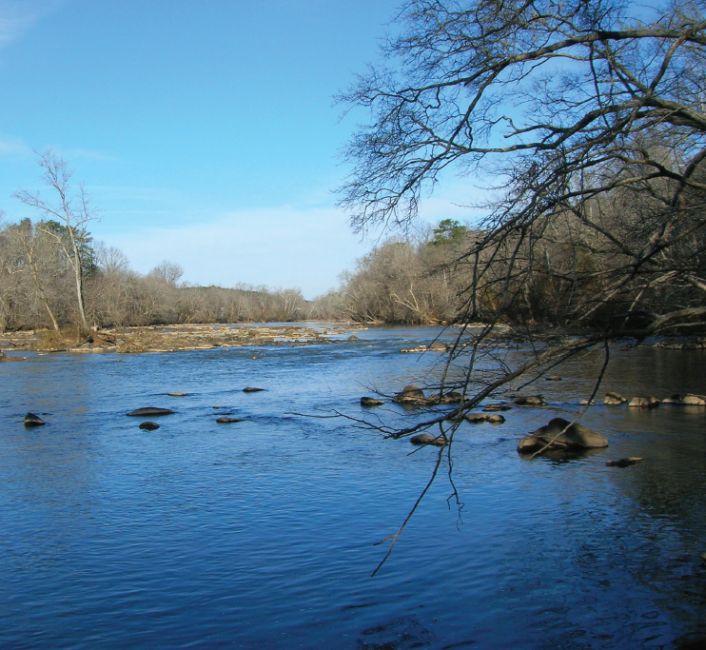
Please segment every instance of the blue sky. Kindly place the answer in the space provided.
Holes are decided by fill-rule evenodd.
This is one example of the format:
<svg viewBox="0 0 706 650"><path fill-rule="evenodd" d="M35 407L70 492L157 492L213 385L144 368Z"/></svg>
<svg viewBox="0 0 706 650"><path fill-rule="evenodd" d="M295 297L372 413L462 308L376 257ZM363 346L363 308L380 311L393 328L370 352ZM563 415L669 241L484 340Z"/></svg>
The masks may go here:
<svg viewBox="0 0 706 650"><path fill-rule="evenodd" d="M245 283L273 288L297 287L310 299L337 285L338 276L376 243L379 232L364 240L351 231L333 193L345 174L340 152L356 125L356 116L343 119L343 107L334 105L333 96L351 85L354 75L379 56L378 45L398 7L398 0L101 0L0 0L0 206L6 222L32 215L11 196L16 190L40 187L35 152L51 148L70 163L77 181L83 181L99 219L89 226L94 238L124 251L133 269L145 273L165 259L182 265L187 283L229 286ZM422 213L430 223L449 216L464 219L451 191L424 204Z"/></svg>

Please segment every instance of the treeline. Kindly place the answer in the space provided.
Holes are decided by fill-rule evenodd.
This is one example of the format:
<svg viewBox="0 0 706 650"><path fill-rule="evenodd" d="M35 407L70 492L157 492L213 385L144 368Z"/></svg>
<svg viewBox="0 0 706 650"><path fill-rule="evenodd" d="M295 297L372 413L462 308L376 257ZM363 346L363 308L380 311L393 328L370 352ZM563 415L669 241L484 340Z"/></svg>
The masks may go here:
<svg viewBox="0 0 706 650"><path fill-rule="evenodd" d="M191 287L180 284L182 270L177 264L164 262L143 276L130 269L126 258L119 250L93 243L87 231L77 230L80 245L82 292L86 319L90 326L106 327L204 322L289 321L308 318L312 307L296 289L272 290L242 286L230 289L218 287ZM68 233L66 227L54 221L32 221L25 218L22 222L0 226L0 330L81 328L76 295L76 275L66 253Z"/></svg>

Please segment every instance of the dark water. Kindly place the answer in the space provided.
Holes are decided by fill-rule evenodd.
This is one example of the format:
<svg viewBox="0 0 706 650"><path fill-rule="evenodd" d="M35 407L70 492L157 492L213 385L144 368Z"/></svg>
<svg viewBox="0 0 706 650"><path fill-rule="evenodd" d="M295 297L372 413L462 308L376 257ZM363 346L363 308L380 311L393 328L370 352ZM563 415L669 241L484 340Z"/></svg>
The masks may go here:
<svg viewBox="0 0 706 650"><path fill-rule="evenodd" d="M386 546L376 544L396 529L429 476L437 450L390 440L341 418L299 416L297 412L329 417L335 411L402 424L412 417L392 404L364 413L357 401L373 387L389 393L425 374L440 357L399 354L400 347L432 338L432 330L369 330L356 342L300 347L278 347L138 355L34 356L25 363L0 363L0 648L236 647L241 648L603 648L674 647L706 632L706 483L706 413L673 407L641 412L596 405L583 422L609 436L610 448L569 462L520 459L515 452L517 438L588 395L597 358L586 358L560 371L565 381L539 386L553 405L545 409L513 408L503 426L462 424L453 446L453 474L464 508L449 507L446 466L379 575L370 577ZM705 354L648 349L622 354L618 350L603 389L632 394L706 393ZM178 412L160 420L160 430L145 433L125 412L144 405L170 406ZM606 460L628 455L644 456L644 463L625 469L605 467ZM49 424L26 431L21 422L26 411L40 412ZM226 412L245 421L223 426L214 420ZM240 390L251 384L266 390L248 395ZM191 395L174 399L163 393L178 390Z"/></svg>

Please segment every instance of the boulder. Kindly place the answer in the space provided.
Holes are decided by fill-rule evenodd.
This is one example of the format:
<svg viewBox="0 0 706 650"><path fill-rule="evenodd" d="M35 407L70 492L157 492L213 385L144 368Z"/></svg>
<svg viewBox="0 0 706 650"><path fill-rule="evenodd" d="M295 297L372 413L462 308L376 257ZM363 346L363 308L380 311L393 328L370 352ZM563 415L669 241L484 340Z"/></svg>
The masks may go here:
<svg viewBox="0 0 706 650"><path fill-rule="evenodd" d="M172 414L175 412L172 410L167 408L153 407L141 407L126 414L129 416L135 417L158 416L163 416Z"/></svg>
<svg viewBox="0 0 706 650"><path fill-rule="evenodd" d="M367 396L360 397L360 402L361 406L366 407L373 407L381 405L384 403L382 400L375 398Z"/></svg>
<svg viewBox="0 0 706 650"><path fill-rule="evenodd" d="M354 334L351 334L347 339L347 341L351 342L355 342L360 340L359 337Z"/></svg>
<svg viewBox="0 0 706 650"><path fill-rule="evenodd" d="M29 412L24 416L24 427L35 427L45 425L45 421L37 415L33 413Z"/></svg>
<svg viewBox="0 0 706 650"><path fill-rule="evenodd" d="M140 423L139 428L143 430L151 431L156 430L160 428L160 425L154 422L150 421L147 421Z"/></svg>
<svg viewBox="0 0 706 650"><path fill-rule="evenodd" d="M542 395L533 395L531 396L519 396L514 400L515 404L519 405L534 406L541 406L546 405Z"/></svg>
<svg viewBox="0 0 706 650"><path fill-rule="evenodd" d="M248 386L244 388L243 387L242 392L249 393L261 392L266 390L266 389L258 387Z"/></svg>
<svg viewBox="0 0 706 650"><path fill-rule="evenodd" d="M567 451L608 447L608 440L603 436L578 423L572 423L562 418L554 418L546 425L529 434L521 439L517 448L519 453L526 454L533 453L547 447L545 451L554 450L562 450Z"/></svg>
<svg viewBox="0 0 706 650"><path fill-rule="evenodd" d="M603 401L605 405L620 405L628 401L627 399L621 395L615 392L607 392L604 397Z"/></svg>
<svg viewBox="0 0 706 650"><path fill-rule="evenodd" d="M442 447L448 444L448 440L442 436L435 436L429 433L422 433L411 437L410 442L415 445L432 445Z"/></svg>
<svg viewBox="0 0 706 650"><path fill-rule="evenodd" d="M652 396L650 397L633 397L628 403L628 407L633 408L643 408L650 409L655 408L659 406L660 402L656 397Z"/></svg>

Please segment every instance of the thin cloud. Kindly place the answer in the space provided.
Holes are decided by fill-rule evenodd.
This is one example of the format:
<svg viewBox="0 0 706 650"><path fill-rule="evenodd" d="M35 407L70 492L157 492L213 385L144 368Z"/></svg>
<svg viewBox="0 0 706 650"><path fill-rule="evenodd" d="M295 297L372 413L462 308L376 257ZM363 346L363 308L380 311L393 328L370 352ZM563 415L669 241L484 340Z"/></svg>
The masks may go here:
<svg viewBox="0 0 706 650"><path fill-rule="evenodd" d="M33 154L32 150L24 141L19 138L0 135L0 157L8 157L25 156Z"/></svg>
<svg viewBox="0 0 706 650"><path fill-rule="evenodd" d="M0 48L8 46L22 38L38 20L55 9L59 5L59 0L35 0L31 2L16 0L0 0Z"/></svg>

